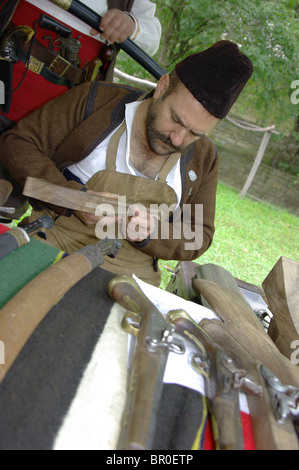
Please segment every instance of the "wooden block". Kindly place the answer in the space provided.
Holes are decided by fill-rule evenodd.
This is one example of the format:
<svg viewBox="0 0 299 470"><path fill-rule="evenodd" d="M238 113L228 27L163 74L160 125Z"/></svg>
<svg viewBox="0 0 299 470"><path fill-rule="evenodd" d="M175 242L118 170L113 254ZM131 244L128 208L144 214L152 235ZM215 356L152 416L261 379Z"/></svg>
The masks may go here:
<svg viewBox="0 0 299 470"><path fill-rule="evenodd" d="M299 263L291 259L282 256L275 265L263 282L262 285L267 298L268 305L273 315L268 333L278 348L284 355L290 359L294 349L291 344L295 341L299 341Z"/></svg>

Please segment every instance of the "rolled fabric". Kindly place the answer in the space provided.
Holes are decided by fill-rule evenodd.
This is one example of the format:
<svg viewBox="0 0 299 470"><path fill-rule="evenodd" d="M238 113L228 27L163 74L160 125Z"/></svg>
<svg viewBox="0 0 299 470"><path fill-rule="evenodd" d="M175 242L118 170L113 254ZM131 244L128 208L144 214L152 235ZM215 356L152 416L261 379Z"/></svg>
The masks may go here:
<svg viewBox="0 0 299 470"><path fill-rule="evenodd" d="M22 246L27 244L30 242L30 238L28 234L25 230L20 227L16 227L0 235L0 259Z"/></svg>

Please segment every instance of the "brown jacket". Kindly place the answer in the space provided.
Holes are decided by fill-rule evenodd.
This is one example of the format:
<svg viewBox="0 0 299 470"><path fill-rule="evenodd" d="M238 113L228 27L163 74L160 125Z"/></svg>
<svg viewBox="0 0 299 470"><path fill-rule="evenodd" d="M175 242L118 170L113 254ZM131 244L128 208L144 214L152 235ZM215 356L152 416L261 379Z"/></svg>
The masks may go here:
<svg viewBox="0 0 299 470"><path fill-rule="evenodd" d="M81 189L82 185L73 181L67 181L61 172L66 167L85 158L124 118L125 104L136 100L144 92L130 87L101 82L96 82L93 86L89 82L76 87L33 113L27 118L19 122L17 126L0 137L0 162L22 186L27 176L42 178L50 182L71 188ZM163 259L186 260L196 259L211 246L214 233L214 225L216 190L218 177L219 155L212 143L207 138L202 138L181 157L182 194L181 207L186 204L193 208L192 222L195 221L196 204L203 204L203 241L201 249L185 250L185 238L177 238L171 234L168 240L152 239L135 246L151 256ZM66 210L62 208L55 208L59 214L67 214Z"/></svg>

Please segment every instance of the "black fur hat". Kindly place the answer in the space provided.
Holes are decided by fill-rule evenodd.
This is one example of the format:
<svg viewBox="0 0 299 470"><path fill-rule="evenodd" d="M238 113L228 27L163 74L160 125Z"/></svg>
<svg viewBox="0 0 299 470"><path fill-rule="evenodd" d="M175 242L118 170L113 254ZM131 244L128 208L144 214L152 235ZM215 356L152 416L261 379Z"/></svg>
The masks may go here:
<svg viewBox="0 0 299 470"><path fill-rule="evenodd" d="M177 74L182 82L198 101L214 116L220 119L224 118L228 113L251 76L253 72L253 66L249 58L239 50L238 46L231 41L221 40L206 50L191 55L176 65L175 69Z"/></svg>

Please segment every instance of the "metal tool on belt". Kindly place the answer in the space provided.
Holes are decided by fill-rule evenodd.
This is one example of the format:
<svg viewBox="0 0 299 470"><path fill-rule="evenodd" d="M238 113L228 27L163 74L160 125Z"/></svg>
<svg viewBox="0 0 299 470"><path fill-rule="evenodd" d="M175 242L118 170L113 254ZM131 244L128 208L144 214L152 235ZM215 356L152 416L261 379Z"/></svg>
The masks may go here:
<svg viewBox="0 0 299 470"><path fill-rule="evenodd" d="M46 228L53 228L54 224L53 220L48 215L44 215L32 222L21 227L15 227L8 231L0 235L0 259L22 246L27 245L30 241L30 236Z"/></svg>

